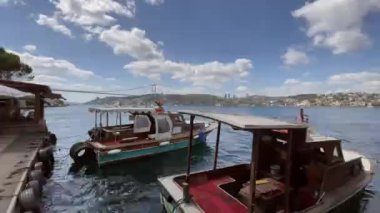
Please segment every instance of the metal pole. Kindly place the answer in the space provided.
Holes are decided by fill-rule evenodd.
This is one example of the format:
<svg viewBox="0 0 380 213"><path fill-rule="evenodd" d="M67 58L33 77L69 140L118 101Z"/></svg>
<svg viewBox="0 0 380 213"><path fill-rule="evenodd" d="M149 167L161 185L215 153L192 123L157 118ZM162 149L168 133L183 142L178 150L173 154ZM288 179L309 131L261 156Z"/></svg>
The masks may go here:
<svg viewBox="0 0 380 213"><path fill-rule="evenodd" d="M249 212L252 213L254 212L255 198L256 184L257 170L258 164L259 152L258 147L259 149L259 143L261 135L261 132L258 130L257 129L254 133L252 141L251 161L250 176L250 197L249 208Z"/></svg>
<svg viewBox="0 0 380 213"><path fill-rule="evenodd" d="M194 115L190 115L190 133L188 147L187 165L187 167L186 180L185 180L188 184L189 179L191 163L192 147L193 135L193 131L194 117L195 117Z"/></svg>
<svg viewBox="0 0 380 213"><path fill-rule="evenodd" d="M109 124L109 114L110 113L106 112L106 124L107 128Z"/></svg>
<svg viewBox="0 0 380 213"><path fill-rule="evenodd" d="M97 128L97 112L95 110L95 128Z"/></svg>
<svg viewBox="0 0 380 213"><path fill-rule="evenodd" d="M286 176L285 195L285 213L290 212L290 184L292 165L292 161L294 141L293 142L294 134L294 130L288 130L287 150L287 154L286 171Z"/></svg>
<svg viewBox="0 0 380 213"><path fill-rule="evenodd" d="M216 170L217 166L218 151L219 149L220 134L221 126L221 122L218 122L217 134L216 143L215 149L214 162L213 170Z"/></svg>
<svg viewBox="0 0 380 213"><path fill-rule="evenodd" d="M122 113L120 111L119 116L119 124L121 127L122 123Z"/></svg>
<svg viewBox="0 0 380 213"><path fill-rule="evenodd" d="M103 126L102 123L102 113L100 113L99 117L100 115L100 125L98 126L102 127Z"/></svg>

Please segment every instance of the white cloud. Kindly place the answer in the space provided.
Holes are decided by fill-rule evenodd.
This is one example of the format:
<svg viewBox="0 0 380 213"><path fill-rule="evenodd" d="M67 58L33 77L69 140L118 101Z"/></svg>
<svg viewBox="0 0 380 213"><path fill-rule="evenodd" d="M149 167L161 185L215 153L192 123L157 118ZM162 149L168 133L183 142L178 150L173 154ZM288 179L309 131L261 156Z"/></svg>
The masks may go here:
<svg viewBox="0 0 380 213"><path fill-rule="evenodd" d="M5 6L9 4L10 0L0 0L0 6Z"/></svg>
<svg viewBox="0 0 380 213"><path fill-rule="evenodd" d="M23 45L23 49L27 51L32 53L32 52L36 51L37 47L36 45L29 44L24 46Z"/></svg>
<svg viewBox="0 0 380 213"><path fill-rule="evenodd" d="M73 38L73 36L71 30L64 25L59 23L56 17L49 17L45 15L41 14L39 14L39 16L37 20L36 21L37 24L41 25L46 26L52 29L53 31L61 33L69 37Z"/></svg>
<svg viewBox="0 0 380 213"><path fill-rule="evenodd" d="M145 0L145 2L151 5L159 5L164 3L164 0Z"/></svg>
<svg viewBox="0 0 380 213"><path fill-rule="evenodd" d="M258 95L259 94L274 96L282 96L302 94L315 93L326 93L348 91L358 92L379 93L380 89L380 72L372 72L362 71L364 72L348 73L343 73L330 76L324 81L303 81L296 79L286 79L281 86L266 87L258 91Z"/></svg>
<svg viewBox="0 0 380 213"><path fill-rule="evenodd" d="M100 41L104 42L108 45L113 48L114 53L118 55L123 54L127 54L132 57L136 59L140 60L163 59L163 53L159 49L158 45L149 39L145 35L145 31L138 28L132 28L130 31L126 30L121 30L119 25L115 25L109 29L105 30L101 33L99 37Z"/></svg>
<svg viewBox="0 0 380 213"><path fill-rule="evenodd" d="M135 0L126 0L124 5L120 1L110 0L57 0L53 1L59 15L63 20L68 21L81 26L90 26L94 25L107 26L115 22L116 18L112 15L118 15L128 17L134 17L135 13Z"/></svg>
<svg viewBox="0 0 380 213"><path fill-rule="evenodd" d="M236 91L240 92L244 92L248 90L249 89L245 86L241 86L243 85L239 86L236 88Z"/></svg>
<svg viewBox="0 0 380 213"><path fill-rule="evenodd" d="M281 56L282 61L283 59L283 64L287 66L293 66L303 64L309 64L310 62L310 60L306 53L301 51L294 48L288 48L285 54Z"/></svg>
<svg viewBox="0 0 380 213"><path fill-rule="evenodd" d="M14 5L25 5L26 3L22 0L0 0L0 7L3 6L9 6L13 4Z"/></svg>
<svg viewBox="0 0 380 213"><path fill-rule="evenodd" d="M87 33L84 34L83 37L86 41L89 41L93 39L95 35L96 36L99 35L104 29L103 27L97 26L83 26L83 28Z"/></svg>
<svg viewBox="0 0 380 213"><path fill-rule="evenodd" d="M345 73L333 75L329 77L328 82L332 84L343 84L362 83L371 84L375 85L378 84L373 82L379 82L380 84L380 71L378 72L372 72L362 71L364 72L350 73ZM379 91L380 93L380 88Z"/></svg>
<svg viewBox="0 0 380 213"><path fill-rule="evenodd" d="M371 46L371 42L367 35L362 32L362 26L364 19L369 13L380 11L380 0L317 0L310 3L308 2L302 7L292 12L292 15L296 18L301 18L305 20L307 24L307 36L313 39L314 45L327 47L331 49L334 54L339 54L358 51L367 48Z"/></svg>
<svg viewBox="0 0 380 213"><path fill-rule="evenodd" d="M197 86L202 86L215 87L219 86L227 81L241 78L247 76L253 67L251 60L242 58L236 60L232 63L223 63L218 61L208 62L200 64L181 63L168 60L158 60L136 61L130 63L124 66L124 68L135 75L148 77L155 80L158 80L162 74L168 74L173 79L186 82L191 82Z"/></svg>
<svg viewBox="0 0 380 213"><path fill-rule="evenodd" d="M60 83L67 82L67 79L62 77L49 75L39 74L41 75L36 75L33 80L33 81L44 84L49 84L49 86L51 82L58 82Z"/></svg>
<svg viewBox="0 0 380 213"><path fill-rule="evenodd" d="M286 79L284 82L285 85L296 84L300 83L300 81L296 79Z"/></svg>
<svg viewBox="0 0 380 213"><path fill-rule="evenodd" d="M66 60L62 59L57 59L50 57L33 55L29 53L25 52L26 53L17 53L20 57L23 62L29 65L33 68L33 73L36 75L61 75L72 76L84 79L94 76L94 74L92 71L81 69L72 63Z"/></svg>
<svg viewBox="0 0 380 213"><path fill-rule="evenodd" d="M104 42L111 47L116 55L126 54L137 60L123 66L126 70L138 76L148 77L149 78L156 81L160 80L162 74L168 75L173 79L186 82L190 82L194 85L209 86L207 87L219 86L229 80L239 79L248 75L253 66L251 60L243 58L237 59L231 63L223 63L218 61L214 61L197 64L178 62L166 59L159 45L146 37L145 31L137 28L133 28L130 30L122 30L118 24L109 29L102 31L99 36L99 40Z"/></svg>

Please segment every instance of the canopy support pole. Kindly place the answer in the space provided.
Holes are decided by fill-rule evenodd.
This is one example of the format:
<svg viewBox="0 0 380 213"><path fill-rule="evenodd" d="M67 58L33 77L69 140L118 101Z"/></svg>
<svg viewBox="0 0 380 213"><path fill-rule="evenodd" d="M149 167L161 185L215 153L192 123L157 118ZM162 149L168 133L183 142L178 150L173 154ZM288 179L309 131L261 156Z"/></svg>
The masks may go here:
<svg viewBox="0 0 380 213"><path fill-rule="evenodd" d="M259 143L261 136L261 131L259 130L255 130L257 131L254 131L252 142L251 158L250 173L250 197L249 208L249 212L252 213L254 212L255 204L255 197L256 185L257 171L259 155Z"/></svg>
<svg viewBox="0 0 380 213"><path fill-rule="evenodd" d="M218 153L219 148L220 134L221 126L221 122L218 122L217 134L216 143L215 150L214 161L213 170L215 171L217 167L217 163Z"/></svg>
<svg viewBox="0 0 380 213"><path fill-rule="evenodd" d="M285 195L285 211L286 213L290 212L290 187L291 183L292 167L293 149L294 144L295 144L293 140L294 136L294 130L288 130L287 150L286 169L286 176Z"/></svg>
<svg viewBox="0 0 380 213"><path fill-rule="evenodd" d="M95 128L97 128L97 119L98 115L97 117L97 112L95 110Z"/></svg>
<svg viewBox="0 0 380 213"><path fill-rule="evenodd" d="M108 128L109 122L109 113L107 111L106 116L106 125Z"/></svg>
<svg viewBox="0 0 380 213"><path fill-rule="evenodd" d="M195 117L194 115L190 115L190 133L188 147L187 165L186 181L188 184L189 180L190 171L191 163L192 148L193 134L194 118Z"/></svg>
<svg viewBox="0 0 380 213"><path fill-rule="evenodd" d="M99 126L102 127L103 126L102 121L102 113L100 113L99 117L100 115L100 122Z"/></svg>
<svg viewBox="0 0 380 213"><path fill-rule="evenodd" d="M120 112L119 115L119 124L121 127L122 121L122 112Z"/></svg>

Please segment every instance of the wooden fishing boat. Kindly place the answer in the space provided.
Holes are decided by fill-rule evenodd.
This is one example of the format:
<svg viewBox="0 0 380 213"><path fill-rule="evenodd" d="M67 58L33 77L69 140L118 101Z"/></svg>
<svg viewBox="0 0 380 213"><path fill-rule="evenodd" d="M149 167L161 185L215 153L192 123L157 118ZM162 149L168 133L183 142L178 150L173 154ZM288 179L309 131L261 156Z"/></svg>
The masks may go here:
<svg viewBox="0 0 380 213"><path fill-rule="evenodd" d="M159 178L161 193L160 200L166 212L187 212L196 213L222 212L226 213L255 212L328 212L341 204L366 187L370 182L374 174L374 162L355 152L341 150L341 140L329 137L317 136L307 134L308 126L304 124L296 124L265 118L243 115L222 114L191 111L184 111L180 114L189 114L192 126L195 115L218 121L218 127L213 168L207 171L196 172L190 173L191 157L191 135L189 140L187 173ZM222 168L217 168L218 151L221 125L222 123L230 126L237 130L247 131L253 133L251 159L250 164L243 164Z"/></svg>
<svg viewBox="0 0 380 213"><path fill-rule="evenodd" d="M180 149L187 147L190 132L192 131L193 135L194 145L205 143L207 134L217 127L215 122L208 123L202 122L197 123L190 127L183 115L173 112L165 112L161 106L157 108L89 108L90 112L95 113L95 127L88 131L90 139L84 142L80 142L73 145L70 150L70 155L75 163L82 164L94 163L96 161L99 166L124 160L129 160ZM122 120L123 114L128 114L132 123L127 124L123 124ZM115 125L109 126L111 114L115 117Z"/></svg>

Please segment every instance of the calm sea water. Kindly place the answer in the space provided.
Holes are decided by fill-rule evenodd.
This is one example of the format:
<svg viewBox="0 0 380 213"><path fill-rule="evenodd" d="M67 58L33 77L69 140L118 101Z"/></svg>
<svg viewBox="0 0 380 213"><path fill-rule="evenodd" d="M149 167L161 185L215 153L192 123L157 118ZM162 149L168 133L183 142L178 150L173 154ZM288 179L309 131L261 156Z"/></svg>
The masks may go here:
<svg viewBox="0 0 380 213"><path fill-rule="evenodd" d="M159 191L157 177L169 175L186 171L186 150L177 151L152 157L136 162L127 162L112 166L101 171L88 170L84 168L77 173L69 172L72 161L68 154L70 148L73 143L87 139L86 133L94 124L94 116L87 111L88 106L79 105L60 108L47 108L46 113L46 119L50 130L58 136L58 144L55 153L56 161L53 175L44 188L43 206L45 212L160 212ZM359 151L376 159L380 159L380 108L308 108L304 111L309 115L311 125L319 132L325 135L341 138L343 142L343 148ZM240 131L234 131L227 126L222 126L221 140L218 165L223 166L246 162L250 161L251 134ZM338 210L338 212L379 212L380 204L380 175L378 174L365 192L357 196ZM237 108L233 107L181 107L181 109L196 109L200 110L259 115L285 119L294 120L298 112L298 108L256 107ZM215 143L215 131L208 136L207 146L199 146L195 148L192 163L192 170L208 169L212 168ZM168 109L175 111L179 107L172 107Z"/></svg>

